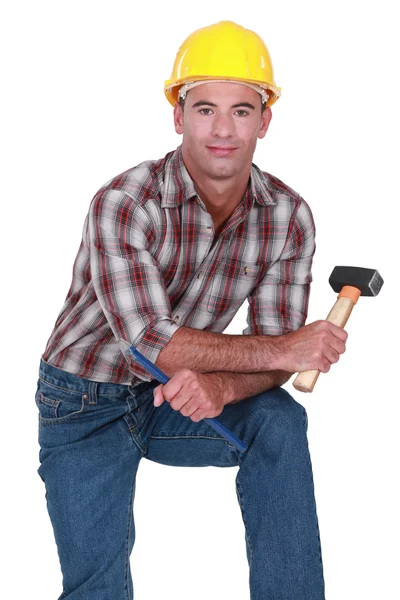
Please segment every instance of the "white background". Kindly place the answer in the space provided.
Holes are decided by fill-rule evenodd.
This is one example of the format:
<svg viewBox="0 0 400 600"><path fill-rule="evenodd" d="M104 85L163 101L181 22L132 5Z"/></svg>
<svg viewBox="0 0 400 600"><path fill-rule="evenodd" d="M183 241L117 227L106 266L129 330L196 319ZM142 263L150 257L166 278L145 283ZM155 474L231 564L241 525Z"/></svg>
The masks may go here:
<svg viewBox="0 0 400 600"><path fill-rule="evenodd" d="M105 181L145 159L158 159L181 143L172 124L172 109L163 96L163 81L169 78L178 47L194 29L228 18L258 32L269 47L282 97L273 108L273 119L267 137L260 142L253 162L299 191L312 207L317 227L317 248L308 322L325 318L336 298L327 281L334 265L354 265L378 269L386 281L378 298L361 298L346 328L349 334L346 354L330 373L321 377L312 395L300 394L289 383L285 386L308 411L310 448L312 457L328 600L400 600L400 585L394 569L399 566L399 413L398 224L399 56L398 27L394 1L266 1L191 3L177 0L173 3L83 1L55 2L14 2L0 18L3 72L1 143L2 147L2 391L2 449L1 540L5 570L0 581L1 598L55 600L61 592L61 573L38 468L37 413L34 398L40 357L68 291L84 220L92 196ZM139 469L135 505L137 537L131 560L137 600L249 599L244 529L233 483L238 469L175 469L143 460ZM243 306L227 332L240 333L244 326L245 311Z"/></svg>

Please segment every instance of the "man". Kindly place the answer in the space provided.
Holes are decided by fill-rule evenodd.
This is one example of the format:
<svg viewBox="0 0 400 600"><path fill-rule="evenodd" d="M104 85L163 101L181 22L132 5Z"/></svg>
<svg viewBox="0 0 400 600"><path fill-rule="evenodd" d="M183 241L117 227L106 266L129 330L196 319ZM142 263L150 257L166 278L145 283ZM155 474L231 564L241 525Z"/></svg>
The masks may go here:
<svg viewBox="0 0 400 600"><path fill-rule="evenodd" d="M129 558L134 542L133 504L136 473L141 457L172 466L239 466L236 483L244 524L252 600L323 600L324 583L310 459L306 437L307 413L281 386L294 372L317 368L325 373L344 351L347 333L323 320L305 326L314 249L314 226L310 209L298 193L251 163L257 141L266 135L272 114L270 107L281 94L274 82L268 50L256 34L228 21L195 31L180 48L165 92L174 108L175 131L183 135L182 146L159 161L146 161L107 182L94 196L88 212L67 298L42 356L36 400L39 410L40 474L46 485L48 509L55 533L63 575L63 597L78 600L120 600L133 597ZM128 341L172 378L165 386L159 385L123 351ZM202 419L216 416L247 445L247 451L239 452L208 426ZM222 333L245 299L249 300L248 325L242 336Z"/></svg>

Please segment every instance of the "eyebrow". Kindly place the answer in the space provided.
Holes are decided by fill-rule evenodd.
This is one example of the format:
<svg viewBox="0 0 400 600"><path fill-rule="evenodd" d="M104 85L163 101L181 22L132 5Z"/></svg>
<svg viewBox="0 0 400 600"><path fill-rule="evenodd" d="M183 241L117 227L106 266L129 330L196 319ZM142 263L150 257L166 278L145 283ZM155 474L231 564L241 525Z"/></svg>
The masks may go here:
<svg viewBox="0 0 400 600"><path fill-rule="evenodd" d="M200 106L206 106L217 107L217 105L211 102L203 100L199 100L201 101L198 101L192 105L192 109ZM255 106L250 103L246 102L241 102L236 104L235 104L230 108L235 108L244 107L255 110Z"/></svg>

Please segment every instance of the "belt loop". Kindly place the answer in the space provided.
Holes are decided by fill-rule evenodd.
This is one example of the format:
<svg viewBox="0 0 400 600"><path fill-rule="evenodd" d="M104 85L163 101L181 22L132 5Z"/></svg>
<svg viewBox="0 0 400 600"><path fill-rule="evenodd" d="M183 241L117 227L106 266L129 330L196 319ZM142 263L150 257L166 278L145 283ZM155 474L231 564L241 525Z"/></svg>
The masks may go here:
<svg viewBox="0 0 400 600"><path fill-rule="evenodd" d="M97 404L97 397L98 399L97 392L98 382L94 381L89 381L88 393L89 399L89 405L93 405Z"/></svg>

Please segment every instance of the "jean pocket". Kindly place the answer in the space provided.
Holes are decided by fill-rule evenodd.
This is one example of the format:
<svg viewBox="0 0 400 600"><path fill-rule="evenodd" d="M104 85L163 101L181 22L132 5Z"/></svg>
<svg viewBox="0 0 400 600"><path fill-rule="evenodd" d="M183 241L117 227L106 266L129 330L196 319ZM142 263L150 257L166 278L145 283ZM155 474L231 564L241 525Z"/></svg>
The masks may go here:
<svg viewBox="0 0 400 600"><path fill-rule="evenodd" d="M43 425L60 423L64 423L74 419L77 416L87 410L86 401L88 395L81 393L64 391L57 389L49 389L41 390L39 387L36 393L35 401L39 412L39 423Z"/></svg>

